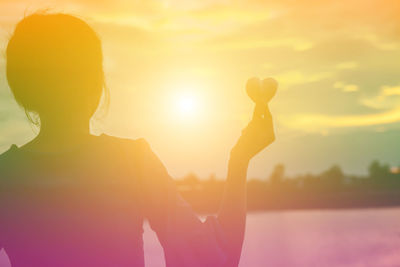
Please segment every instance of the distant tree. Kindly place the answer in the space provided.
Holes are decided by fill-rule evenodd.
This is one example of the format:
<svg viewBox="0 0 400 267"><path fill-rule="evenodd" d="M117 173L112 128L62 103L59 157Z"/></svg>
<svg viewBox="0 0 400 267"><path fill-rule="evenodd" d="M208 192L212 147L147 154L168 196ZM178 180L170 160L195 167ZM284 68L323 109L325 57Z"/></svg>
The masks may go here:
<svg viewBox="0 0 400 267"><path fill-rule="evenodd" d="M211 173L208 178L209 181L216 181L217 179L215 173Z"/></svg>
<svg viewBox="0 0 400 267"><path fill-rule="evenodd" d="M204 192L206 192L206 195L215 194L219 195L223 192L225 184L225 182L226 181L217 179L216 175L214 174L210 174L207 180L202 181L202 183L204 187Z"/></svg>
<svg viewBox="0 0 400 267"><path fill-rule="evenodd" d="M379 161L375 160L370 165L368 169L369 172L370 184L373 188L376 188L385 190L389 189L390 190L395 189L400 187L400 183L396 177L396 175L391 173L390 165L386 164L381 164Z"/></svg>
<svg viewBox="0 0 400 267"><path fill-rule="evenodd" d="M283 164L277 164L274 168L271 174L269 179L271 184L274 185L276 185L281 184L284 179L285 172L285 168Z"/></svg>
<svg viewBox="0 0 400 267"><path fill-rule="evenodd" d="M330 168L322 173L321 173L320 177L321 181L326 189L331 190L337 190L341 188L344 182L344 178L345 178L344 174L340 166L336 165L335 165Z"/></svg>
<svg viewBox="0 0 400 267"><path fill-rule="evenodd" d="M386 178L388 177L390 173L390 169L389 165L385 164L384 165L379 162L380 161L375 160L369 165L368 169L369 177L372 179L377 179Z"/></svg>
<svg viewBox="0 0 400 267"><path fill-rule="evenodd" d="M310 173L308 173L304 175L299 175L294 178L300 181L300 187L304 189L303 190L311 191L316 189L317 185L319 179L314 175Z"/></svg>
<svg viewBox="0 0 400 267"><path fill-rule="evenodd" d="M344 174L340 166L336 165L334 165L327 170L321 174L322 177L327 178L344 178Z"/></svg>
<svg viewBox="0 0 400 267"><path fill-rule="evenodd" d="M183 179L184 184L189 186L194 187L199 184L199 179L197 175L193 173L190 173L186 175Z"/></svg>

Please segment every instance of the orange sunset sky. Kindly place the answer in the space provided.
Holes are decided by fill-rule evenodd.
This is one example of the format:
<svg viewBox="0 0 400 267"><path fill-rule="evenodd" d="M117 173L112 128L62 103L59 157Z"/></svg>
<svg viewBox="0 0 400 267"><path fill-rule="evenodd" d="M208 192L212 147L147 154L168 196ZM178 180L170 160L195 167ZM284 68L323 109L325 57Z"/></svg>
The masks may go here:
<svg viewBox="0 0 400 267"><path fill-rule="evenodd" d="M0 0L0 153L13 143L22 144L34 136L35 132L27 121L22 110L14 103L6 81L4 49L15 25L24 15L48 8L53 12L70 13L84 19L97 31L103 42L106 80L111 92L111 103L106 116L97 116L92 123L93 132L133 138L145 137L173 175L178 178L192 171L206 178L211 172L223 177L230 149L251 116L252 103L245 93L244 86L247 78L255 76L276 78L280 84L279 92L271 103L271 109L275 117L277 141L253 161L249 171L251 177L266 178L276 163L284 163L289 173L317 172L339 163L347 173L365 173L370 160L379 159L394 166L400 163L400 2L393 0L364 0L332 1L315 0L293 1L285 0L262 1L258 0L234 1L148 0L144 1L124 0L69 0L45 1Z"/></svg>

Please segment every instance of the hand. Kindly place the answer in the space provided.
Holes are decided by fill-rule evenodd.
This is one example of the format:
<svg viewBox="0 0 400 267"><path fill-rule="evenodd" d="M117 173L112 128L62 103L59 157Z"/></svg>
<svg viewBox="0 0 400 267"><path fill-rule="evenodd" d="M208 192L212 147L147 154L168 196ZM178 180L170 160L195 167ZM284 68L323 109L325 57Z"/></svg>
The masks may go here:
<svg viewBox="0 0 400 267"><path fill-rule="evenodd" d="M243 131L239 139L236 144L231 151L231 158L237 160L248 162L257 154L273 142L275 138L272 116L267 105L266 104L258 103L255 107L252 120Z"/></svg>
<svg viewBox="0 0 400 267"><path fill-rule="evenodd" d="M231 159L247 162L275 140L275 136L273 126L272 117L268 107L268 103L276 93L279 84L272 78L261 80L255 76L247 81L246 88L246 92L256 105L251 122L248 125L242 132L241 136L231 152Z"/></svg>

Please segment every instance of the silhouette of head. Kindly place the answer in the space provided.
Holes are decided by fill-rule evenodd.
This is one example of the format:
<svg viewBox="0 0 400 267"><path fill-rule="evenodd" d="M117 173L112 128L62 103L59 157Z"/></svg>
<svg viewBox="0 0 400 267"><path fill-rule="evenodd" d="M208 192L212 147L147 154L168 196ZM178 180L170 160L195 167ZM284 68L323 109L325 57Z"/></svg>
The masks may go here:
<svg viewBox="0 0 400 267"><path fill-rule="evenodd" d="M104 87L104 77L102 63L102 54L101 41L91 27L79 18L64 14L56 14L38 13L26 17L19 22L8 44L6 53L7 61L7 77L9 85L17 102L24 108L27 113L32 112L36 113L41 117L48 117L61 119L66 118L77 118L90 119L98 107Z"/></svg>

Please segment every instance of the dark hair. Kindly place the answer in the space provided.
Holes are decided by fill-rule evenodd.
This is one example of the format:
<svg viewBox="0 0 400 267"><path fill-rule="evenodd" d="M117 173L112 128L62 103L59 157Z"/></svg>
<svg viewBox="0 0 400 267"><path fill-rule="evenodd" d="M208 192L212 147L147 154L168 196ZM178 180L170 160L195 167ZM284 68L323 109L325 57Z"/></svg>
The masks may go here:
<svg viewBox="0 0 400 267"><path fill-rule="evenodd" d="M18 23L8 44L6 53L7 61L7 75L8 83L18 104L23 107L31 122L35 123L29 113L57 115L62 112L75 113L70 115L91 116L97 109L104 89L106 99L109 95L105 86L103 68L103 59L100 39L92 28L82 20L71 15L61 14L35 13L24 18Z"/></svg>

